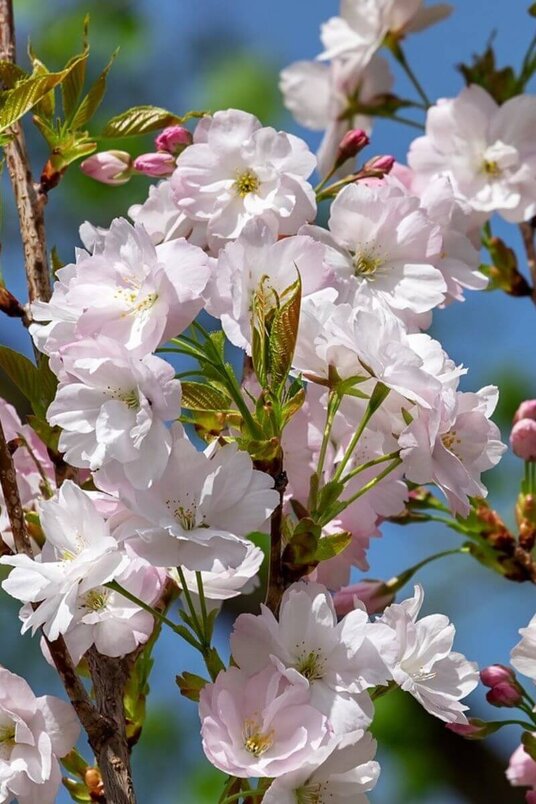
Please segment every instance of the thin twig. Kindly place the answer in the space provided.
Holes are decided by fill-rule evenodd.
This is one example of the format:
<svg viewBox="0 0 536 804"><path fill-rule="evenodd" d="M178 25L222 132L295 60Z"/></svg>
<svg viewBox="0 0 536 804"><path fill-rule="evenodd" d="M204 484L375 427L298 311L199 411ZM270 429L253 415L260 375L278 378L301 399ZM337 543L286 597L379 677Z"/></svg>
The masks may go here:
<svg viewBox="0 0 536 804"><path fill-rule="evenodd" d="M536 305L536 245L535 241L536 229L536 217L531 220L520 224L519 226L527 258L527 262L531 277L532 283L532 293L531 298Z"/></svg>

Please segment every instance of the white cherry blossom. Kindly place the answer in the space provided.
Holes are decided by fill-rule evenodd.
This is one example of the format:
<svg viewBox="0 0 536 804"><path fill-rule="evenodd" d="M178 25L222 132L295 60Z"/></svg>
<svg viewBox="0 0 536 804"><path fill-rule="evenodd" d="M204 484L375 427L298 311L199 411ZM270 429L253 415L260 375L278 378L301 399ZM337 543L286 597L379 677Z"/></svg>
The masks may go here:
<svg viewBox="0 0 536 804"><path fill-rule="evenodd" d="M511 652L511 664L517 671L530 678L536 683L536 614L530 621L528 626L519 630L522 637L521 641L515 646Z"/></svg>
<svg viewBox="0 0 536 804"><path fill-rule="evenodd" d="M412 144L407 160L416 173L416 188L427 186L440 175L447 176L451 181L456 195L468 203L473 209L488 214L498 212L509 222L519 222L529 219L536 214L536 147L533 134L536 124L536 97L529 95L519 95L500 105L480 86L472 85L464 89L455 99L442 99L428 111L425 136L417 138Z"/></svg>
<svg viewBox="0 0 536 804"><path fill-rule="evenodd" d="M255 116L231 108L202 119L195 130L194 141L178 158L176 170L171 179L178 207L195 221L208 221L208 244L213 248L237 237L249 220L260 218L279 235L294 235L302 224L315 218L316 202L313 190L307 180L316 165L316 159L302 140L292 135L262 126Z"/></svg>

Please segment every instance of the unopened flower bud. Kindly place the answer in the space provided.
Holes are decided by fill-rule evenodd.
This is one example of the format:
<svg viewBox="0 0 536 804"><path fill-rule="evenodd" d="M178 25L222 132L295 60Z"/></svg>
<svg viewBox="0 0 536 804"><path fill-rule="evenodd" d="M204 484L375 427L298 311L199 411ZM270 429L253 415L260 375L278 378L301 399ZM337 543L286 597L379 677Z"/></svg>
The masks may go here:
<svg viewBox="0 0 536 804"><path fill-rule="evenodd" d="M536 399L532 399L523 401L519 406L514 416L513 420L514 424L520 420L525 419L531 419L536 421Z"/></svg>
<svg viewBox="0 0 536 804"><path fill-rule="evenodd" d="M90 177L100 182L111 185L120 185L128 182L131 176L132 164L132 159L129 153L117 150L110 150L97 153L89 157L81 163L80 167L83 172Z"/></svg>
<svg viewBox="0 0 536 804"><path fill-rule="evenodd" d="M480 672L480 678L484 686L493 687L500 683L505 682L507 683L515 681L515 675L511 668L505 666L500 664L495 664L484 668Z"/></svg>
<svg viewBox="0 0 536 804"><path fill-rule="evenodd" d="M385 587L383 581L365 581L342 588L334 595L333 600L336 612L339 617L343 617L351 611L355 609L355 599L361 601L365 606L368 613L373 614L381 613L389 605L393 602L395 595L385 591Z"/></svg>
<svg viewBox="0 0 536 804"><path fill-rule="evenodd" d="M513 451L517 456L526 461L536 461L536 420L525 418L517 421L513 426L510 437L510 444Z"/></svg>
<svg viewBox="0 0 536 804"><path fill-rule="evenodd" d="M527 791L525 794L525 798L526 804L536 804L536 790L530 790L532 791Z"/></svg>
<svg viewBox="0 0 536 804"><path fill-rule="evenodd" d="M349 131L343 136L338 149L335 163L337 167L341 165L349 159L354 157L370 143L369 138L365 131L358 129L354 129Z"/></svg>
<svg viewBox="0 0 536 804"><path fill-rule="evenodd" d="M364 165L363 172L372 172L385 175L391 171L396 161L394 157L389 155L375 156Z"/></svg>
<svg viewBox="0 0 536 804"><path fill-rule="evenodd" d="M142 154L134 160L134 169L138 172L148 176L154 177L169 176L174 172L176 165L176 161L173 155L167 152L163 151L159 152Z"/></svg>
<svg viewBox="0 0 536 804"><path fill-rule="evenodd" d="M448 730L467 739L474 740L483 739L500 728L501 723L490 723L476 718L472 718L466 723L446 723L445 726Z"/></svg>
<svg viewBox="0 0 536 804"><path fill-rule="evenodd" d="M518 685L509 681L503 681L493 686L488 692L486 696L487 701L492 705L498 707L505 707L512 708L517 706L522 700L522 695Z"/></svg>
<svg viewBox="0 0 536 804"><path fill-rule="evenodd" d="M167 152L176 156L182 152L184 148L192 143L192 135L190 131L184 127L179 125L174 125L165 128L155 139L155 144L158 151Z"/></svg>

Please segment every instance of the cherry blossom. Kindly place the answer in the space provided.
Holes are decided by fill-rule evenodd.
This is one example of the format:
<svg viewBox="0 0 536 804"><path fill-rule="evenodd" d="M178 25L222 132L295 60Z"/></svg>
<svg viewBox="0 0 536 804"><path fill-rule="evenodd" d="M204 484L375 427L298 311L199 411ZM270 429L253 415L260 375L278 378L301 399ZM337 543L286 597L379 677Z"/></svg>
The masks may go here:
<svg viewBox="0 0 536 804"><path fill-rule="evenodd" d="M153 244L157 245L166 241L179 238L184 238L194 245L205 248L207 244L207 223L195 221L188 217L177 205L170 181L166 180L150 186L147 199L141 204L131 205L128 211L129 216L137 225L142 226L149 235Z"/></svg>
<svg viewBox="0 0 536 804"><path fill-rule="evenodd" d="M14 568L2 584L2 588L13 597L25 603L38 603L31 615L25 618L22 628L22 634L31 628L33 634L42 625L45 634L52 641L69 630L77 618L78 608L88 593L113 579L125 569L129 559L119 550L118 543L110 534L108 525L98 513L89 496L71 481L65 480L56 498L40 503L41 524L46 540L41 555L34 559L22 554L0 558L0 562Z"/></svg>
<svg viewBox="0 0 536 804"><path fill-rule="evenodd" d="M426 7L423 0L341 0L340 16L329 19L322 27L322 40L326 49L320 58L324 59L344 56L357 58L365 65L381 44L388 33L395 39L399 39L408 33L420 31L449 15L453 9L449 4L441 3Z"/></svg>
<svg viewBox="0 0 536 804"><path fill-rule="evenodd" d="M468 661L463 655L452 651L455 629L446 616L438 614L427 616L417 620L423 601L424 594L421 586L416 586L414 597L388 607L379 620L394 630L398 644L398 654L394 661L389 657L385 660L391 671L393 680L405 691L410 693L431 714L447 722L467 723L464 711L468 707L460 703L460 699L466 696L477 686L479 677L476 664Z"/></svg>
<svg viewBox="0 0 536 804"><path fill-rule="evenodd" d="M418 483L435 482L444 493L453 511L466 517L470 511L469 496L486 496L487 491L480 478L481 474L498 463L506 447L500 440L500 432L494 423L489 420L497 404L498 390L490 385L476 393L444 392L433 410L419 410L414 419L400 435L399 442L406 475L412 481Z"/></svg>
<svg viewBox="0 0 536 804"><path fill-rule="evenodd" d="M280 85L286 107L290 110L298 122L308 129L326 131L317 154L319 172L323 177L333 169L338 147L346 132L358 127L368 132L372 129L372 118L362 112L361 108L378 104L392 89L393 78L386 60L378 56L373 56L370 62L364 67L353 59L345 61L336 60L329 65L318 61L303 61L292 64L281 72Z"/></svg>
<svg viewBox="0 0 536 804"><path fill-rule="evenodd" d="M440 304L445 299L446 283L435 265L442 248L442 239L439 228L430 221L420 206L419 199L401 192L398 187L385 181L374 187L367 187L362 184L349 185L340 192L330 208L329 232L317 226L304 226L299 233L310 235L327 246L326 261L341 284L348 283L376 295L396 310L408 309L416 313L425 312Z"/></svg>
<svg viewBox="0 0 536 804"><path fill-rule="evenodd" d="M174 369L165 361L152 355L137 359L117 341L101 336L97 339L81 341L73 344L61 356L61 366L57 394L47 412L49 424L62 426L59 446L69 463L76 466L113 471L114 465L118 465L132 484L141 489L157 479L164 470L172 439L164 423L178 417L180 410L180 382L174 379Z"/></svg>
<svg viewBox="0 0 536 804"><path fill-rule="evenodd" d="M113 520L113 526L120 527L119 538L140 537L134 549L153 564L162 567L183 565L190 570L218 572L218 566L213 562L218 559L231 575L246 558L249 545L244 539L248 534L261 528L279 502L278 494L273 488L273 479L265 473L254 469L250 456L237 448L236 444L229 444L215 451L210 448L205 452L197 451L178 424L173 428L171 449L161 477L155 480L149 489L137 490L126 482L119 487L119 496L134 517L129 519L120 513L118 523Z"/></svg>
<svg viewBox="0 0 536 804"><path fill-rule="evenodd" d="M318 761L332 750L331 730L327 718L311 705L309 692L305 686L292 684L272 666L250 676L234 666L218 675L215 682L204 687L201 693L199 709L204 750L211 763L224 772L239 777L277 777L301 768L305 763Z"/></svg>
<svg viewBox="0 0 536 804"><path fill-rule="evenodd" d="M61 782L62 775L58 759L64 756L75 746L80 730L80 726L73 708L67 703L53 696L47 695L36 697L25 680L0 666L0 800L6 804L16 801L20 804L54 804Z"/></svg>
<svg viewBox="0 0 536 804"><path fill-rule="evenodd" d="M285 303L289 291L300 276L303 297L310 295L326 285L331 275L324 262L325 247L308 236L289 237L278 241L272 230L261 221L253 221L247 225L239 238L220 251L213 281L207 292L208 297L207 310L213 315L221 319L223 330L232 343L251 352L251 318L254 294L261 295L266 312Z"/></svg>
<svg viewBox="0 0 536 804"><path fill-rule="evenodd" d="M68 265L58 271L58 279L50 302L36 302L31 309L35 321L51 322L42 330L34 324L33 333L39 348L47 353L56 351L72 341L101 334L115 339L137 356L143 356L154 350L159 344L178 334L192 322L203 306L201 295L209 279L210 269L207 257L203 251L180 238L155 246L142 226L134 227L125 220L116 218L109 231L95 241L93 254L78 250L76 264Z"/></svg>
<svg viewBox="0 0 536 804"><path fill-rule="evenodd" d="M514 647L511 653L511 664L517 671L530 678L536 683L536 614L530 621L528 626L519 630L522 637L521 641Z"/></svg>
<svg viewBox="0 0 536 804"><path fill-rule="evenodd" d="M499 212L507 221L518 222L529 219L536 214L536 198L533 190L536 177L536 147L533 136L536 119L536 97L528 95L518 95L499 106L481 86L471 85L463 90L457 98L440 100L428 112L425 136L417 138L412 144L407 160L415 172L419 186L423 187L440 175L447 176L452 182L456 195L465 201L475 210L486 213Z"/></svg>
<svg viewBox="0 0 536 804"><path fill-rule="evenodd" d="M267 804L293 804L297 801L328 801L332 804L365 804L368 800L364 794L375 786L380 770L379 764L373 760L377 746L371 735L358 730L342 738L335 749L321 765L306 766L293 773L286 774L275 780L265 793L263 801Z"/></svg>
<svg viewBox="0 0 536 804"><path fill-rule="evenodd" d="M514 752L510 758L509 764L506 773L507 778L511 785L516 787L521 786L526 787L530 787L532 791L536 791L536 762L526 751L524 746L520 745ZM533 804L533 800L528 792L526 800L529 804Z"/></svg>
<svg viewBox="0 0 536 804"><path fill-rule="evenodd" d="M178 206L194 221L208 221L208 241L211 246L236 238L249 220L260 218L277 233L283 235L295 234L302 224L313 219L316 213L316 203L314 193L307 179L316 166L316 159L302 140L292 135L262 126L255 116L231 108L202 119L196 129L193 143L178 157L177 168L171 179Z"/></svg>

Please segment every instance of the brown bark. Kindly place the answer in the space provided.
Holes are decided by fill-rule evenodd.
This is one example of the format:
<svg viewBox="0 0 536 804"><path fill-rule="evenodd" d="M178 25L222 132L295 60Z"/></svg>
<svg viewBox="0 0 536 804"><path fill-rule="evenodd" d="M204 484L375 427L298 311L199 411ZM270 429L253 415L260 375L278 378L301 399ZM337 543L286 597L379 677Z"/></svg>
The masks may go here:
<svg viewBox="0 0 536 804"><path fill-rule="evenodd" d="M40 299L46 301L51 297L51 286L46 249L46 242L44 220L44 209L47 199L46 194L40 192L40 186L33 183L23 130L18 122L10 129L11 139L4 147L8 171L14 194L19 220L23 246L27 282L30 302ZM0 60L14 62L16 57L13 7L12 0L0 0Z"/></svg>

